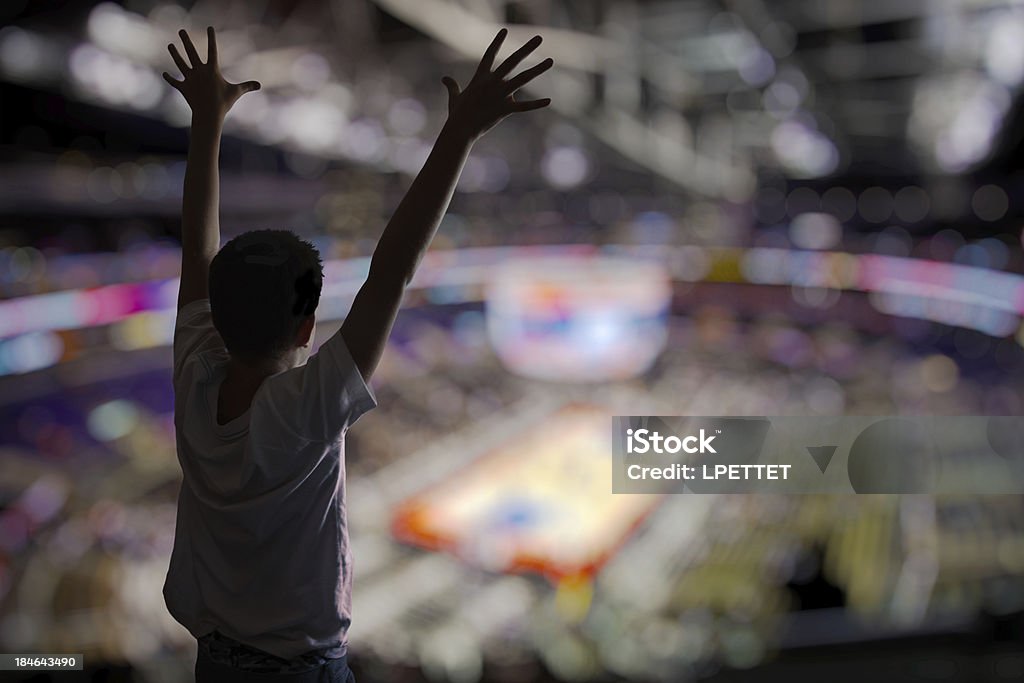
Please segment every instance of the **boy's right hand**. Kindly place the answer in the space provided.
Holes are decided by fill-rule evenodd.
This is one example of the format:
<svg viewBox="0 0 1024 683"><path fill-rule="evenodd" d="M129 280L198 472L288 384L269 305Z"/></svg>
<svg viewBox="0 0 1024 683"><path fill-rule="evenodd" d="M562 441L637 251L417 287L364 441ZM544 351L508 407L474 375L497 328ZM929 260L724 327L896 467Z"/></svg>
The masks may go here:
<svg viewBox="0 0 1024 683"><path fill-rule="evenodd" d="M168 49L175 63L181 71L183 79L178 81L164 71L163 77L169 84L183 95L192 110L194 118L198 117L204 122L220 123L234 104L243 94L260 89L260 83L256 81L248 81L236 84L227 82L220 73L216 37L213 27L207 27L208 55L207 62L202 62L194 45L187 32L183 29L178 32L189 61L184 60L174 44L169 44Z"/></svg>
<svg viewBox="0 0 1024 683"><path fill-rule="evenodd" d="M551 98L526 101L518 101L513 97L517 90L553 66L553 60L549 58L511 78L505 79L515 67L541 44L542 39L538 34L492 71L494 60L507 33L503 27L486 51L471 81L463 91L452 78L446 76L442 81L449 93L449 116L447 125L475 140L509 114L534 110L548 106Z"/></svg>

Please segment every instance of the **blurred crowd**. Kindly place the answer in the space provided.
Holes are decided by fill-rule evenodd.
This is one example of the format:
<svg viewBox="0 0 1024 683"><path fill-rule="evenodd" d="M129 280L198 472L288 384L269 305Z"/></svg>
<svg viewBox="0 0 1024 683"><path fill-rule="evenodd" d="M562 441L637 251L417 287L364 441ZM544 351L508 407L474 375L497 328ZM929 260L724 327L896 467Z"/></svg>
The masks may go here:
<svg viewBox="0 0 1024 683"><path fill-rule="evenodd" d="M358 561L352 641L357 660L383 681L409 668L446 680L475 680L493 670L578 680L609 670L629 680L677 680L680 671L706 675L720 667L754 667L786 643L815 643L816 627L801 620L801 608L831 609L836 629L848 622L887 632L969 623L980 613L1006 613L1023 608L1024 540L1020 497L776 496L668 496L595 575L552 580L541 575L497 575L448 555L419 550L395 541L388 528L405 472L442 467L446 448L470 459L523 411L574 402L607 407L627 395L654 414L1018 414L1022 403L1019 354L1012 371L986 375L955 352L947 356L894 337L875 338L840 323L806 329L772 315L746 321L710 304L671 319L669 349L646 375L629 382L574 387L518 378L501 366L488 346L482 310L471 306L421 306L404 312L374 386L381 407L365 416L348 436L350 510L354 548ZM85 652L87 661L128 665L146 680L186 680L194 641L163 610L160 591L169 551L179 473L175 464L165 369L113 376L7 403L0 413L5 429L3 487L0 638L7 648ZM595 512L611 500L610 490L591 496Z"/></svg>

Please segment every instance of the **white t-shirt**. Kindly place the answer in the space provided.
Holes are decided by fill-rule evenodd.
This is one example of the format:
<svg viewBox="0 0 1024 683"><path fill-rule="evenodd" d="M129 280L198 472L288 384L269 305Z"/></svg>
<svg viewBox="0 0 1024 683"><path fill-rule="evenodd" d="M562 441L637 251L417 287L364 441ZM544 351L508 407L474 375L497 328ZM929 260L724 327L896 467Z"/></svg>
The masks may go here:
<svg viewBox="0 0 1024 683"><path fill-rule="evenodd" d="M188 303L178 312L173 341L173 375L177 453L183 473L173 551L163 592L169 612L197 638L215 630L240 642L287 659L322 648L330 658L345 655L351 614L352 565L346 514L344 432L377 402L358 371L340 334L333 335L303 365L266 378L257 391L247 412L223 425L216 424L217 398L229 356L212 322L208 298Z"/></svg>

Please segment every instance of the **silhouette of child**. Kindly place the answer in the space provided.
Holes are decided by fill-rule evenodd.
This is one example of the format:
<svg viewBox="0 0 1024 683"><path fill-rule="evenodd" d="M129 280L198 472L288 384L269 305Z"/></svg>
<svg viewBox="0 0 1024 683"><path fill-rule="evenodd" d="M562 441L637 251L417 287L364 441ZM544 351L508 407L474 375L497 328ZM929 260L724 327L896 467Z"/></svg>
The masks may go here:
<svg viewBox="0 0 1024 683"><path fill-rule="evenodd" d="M272 680L305 681L354 681L347 664L347 633L351 619L352 563L346 513L344 436L347 429L376 402L368 383L384 349L402 297L445 212L473 143L506 115L547 107L551 100L517 101L513 93L552 66L550 58L510 78L511 71L542 42L538 35L494 69L494 60L507 32L503 28L491 43L465 91L451 78L443 78L449 97L448 118L427 160L383 232L372 257L369 272L340 330L310 356L323 273L316 247L286 230L260 230L241 234L219 250L219 147L224 116L241 96L260 87L259 82L228 83L220 74L215 33L210 27L205 64L185 30L179 31L187 60L172 43L168 49L183 78L163 77L184 96L193 113L182 205L182 268L173 343L173 375L177 453L183 473L172 556L163 592L169 612L198 639L197 681Z"/></svg>

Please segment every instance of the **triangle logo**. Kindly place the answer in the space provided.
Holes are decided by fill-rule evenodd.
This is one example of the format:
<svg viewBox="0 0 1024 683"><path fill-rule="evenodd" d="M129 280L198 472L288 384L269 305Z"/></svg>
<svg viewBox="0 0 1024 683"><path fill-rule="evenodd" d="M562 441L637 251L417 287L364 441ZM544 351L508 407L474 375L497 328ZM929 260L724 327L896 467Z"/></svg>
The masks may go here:
<svg viewBox="0 0 1024 683"><path fill-rule="evenodd" d="M835 453L837 446L807 446L807 450L818 466L821 472L824 473Z"/></svg>

